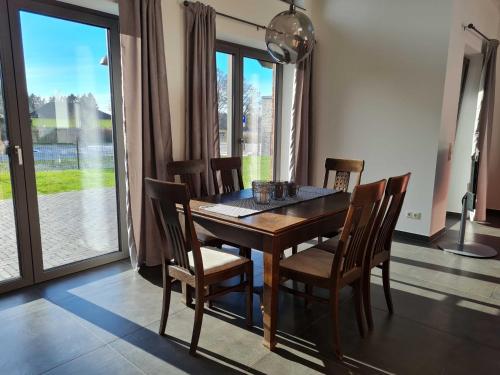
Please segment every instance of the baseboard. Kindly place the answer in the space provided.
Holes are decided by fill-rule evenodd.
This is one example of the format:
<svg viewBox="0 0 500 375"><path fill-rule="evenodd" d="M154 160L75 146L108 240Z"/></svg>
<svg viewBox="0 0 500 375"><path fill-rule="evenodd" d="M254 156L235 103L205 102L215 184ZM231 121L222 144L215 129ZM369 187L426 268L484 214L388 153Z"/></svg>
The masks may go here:
<svg viewBox="0 0 500 375"><path fill-rule="evenodd" d="M496 217L500 217L500 210L494 209L487 209L487 215L495 216Z"/></svg>
<svg viewBox="0 0 500 375"><path fill-rule="evenodd" d="M446 232L446 228L442 228L442 229L431 236L420 235L418 234L403 231L395 230L394 235L395 233L395 237L403 240L410 241L416 241L420 242L431 243L435 241L445 234Z"/></svg>
<svg viewBox="0 0 500 375"><path fill-rule="evenodd" d="M460 219L461 217L461 213L455 212L453 212L447 211L446 214L447 217L451 218Z"/></svg>

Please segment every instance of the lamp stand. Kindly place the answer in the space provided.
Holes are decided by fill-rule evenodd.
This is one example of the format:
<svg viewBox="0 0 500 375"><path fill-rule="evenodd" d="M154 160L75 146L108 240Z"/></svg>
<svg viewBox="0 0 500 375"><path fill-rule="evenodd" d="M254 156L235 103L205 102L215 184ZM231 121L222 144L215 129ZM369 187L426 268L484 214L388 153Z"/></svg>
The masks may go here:
<svg viewBox="0 0 500 375"><path fill-rule="evenodd" d="M469 194L466 194L462 200L462 210L458 244L451 242L437 244L439 248L446 252L468 257L477 258L490 258L495 257L498 253L495 249L489 246L473 242L465 242L465 235L467 219Z"/></svg>

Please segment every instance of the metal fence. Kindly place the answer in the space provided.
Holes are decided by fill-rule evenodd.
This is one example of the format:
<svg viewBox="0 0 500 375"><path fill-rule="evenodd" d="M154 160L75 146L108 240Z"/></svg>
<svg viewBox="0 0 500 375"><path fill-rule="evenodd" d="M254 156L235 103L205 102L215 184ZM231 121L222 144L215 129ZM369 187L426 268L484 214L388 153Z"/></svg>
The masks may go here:
<svg viewBox="0 0 500 375"><path fill-rule="evenodd" d="M41 171L66 170L87 169L109 169L114 168L114 148L112 143L91 145L83 144L77 142L73 144L64 144L60 143L50 144L33 144L33 155L35 163L35 171ZM0 154L0 172L8 171L8 155ZM24 150L25 155L27 150Z"/></svg>

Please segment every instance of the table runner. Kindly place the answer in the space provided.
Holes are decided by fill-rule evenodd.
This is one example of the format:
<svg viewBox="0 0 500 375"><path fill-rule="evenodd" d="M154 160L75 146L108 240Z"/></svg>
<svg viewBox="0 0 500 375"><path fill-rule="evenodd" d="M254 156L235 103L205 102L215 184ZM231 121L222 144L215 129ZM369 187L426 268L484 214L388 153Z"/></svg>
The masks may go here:
<svg viewBox="0 0 500 375"><path fill-rule="evenodd" d="M241 218L249 216L282 207L288 206L302 202L327 196L337 193L338 191L331 189L327 189L310 186L302 186L299 191L298 195L295 197L288 197L284 200L273 200L268 204L257 204L252 197L248 198L231 201L213 205L201 206L200 208L207 211L231 217Z"/></svg>

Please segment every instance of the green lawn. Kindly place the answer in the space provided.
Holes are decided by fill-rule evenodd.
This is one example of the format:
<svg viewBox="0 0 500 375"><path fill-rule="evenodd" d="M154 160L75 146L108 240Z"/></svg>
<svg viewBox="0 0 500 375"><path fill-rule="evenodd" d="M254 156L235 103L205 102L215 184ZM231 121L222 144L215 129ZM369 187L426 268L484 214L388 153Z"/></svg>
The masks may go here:
<svg viewBox="0 0 500 375"><path fill-rule="evenodd" d="M272 165L272 156L245 156L242 161L243 163L242 174L244 186L247 188L251 188L251 182L254 180L273 180Z"/></svg>
<svg viewBox="0 0 500 375"><path fill-rule="evenodd" d="M53 119L36 118L32 118L32 127L37 128L52 128L61 127L61 120ZM100 119L99 122L99 127L105 129L112 129L112 119ZM69 122L68 127L71 128L76 128L76 119L69 119L68 122Z"/></svg>
<svg viewBox="0 0 500 375"><path fill-rule="evenodd" d="M115 173L113 169L87 169L85 170L75 170L47 171L37 172L36 175L37 190L39 195L49 194L95 188L106 187L115 187ZM12 197L11 185L9 176L6 171L0 174L0 200L8 199Z"/></svg>
<svg viewBox="0 0 500 375"><path fill-rule="evenodd" d="M36 178L37 190L40 195L72 191L76 191L85 189L115 186L115 173L113 169L91 169L75 170L48 171L36 172ZM272 180L272 158L269 156L248 156L243 158L243 175L244 187L250 188L252 180ZM10 177L7 172L0 172L0 200L10 199L12 196Z"/></svg>

